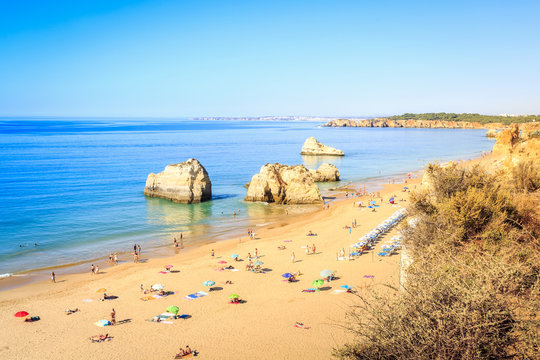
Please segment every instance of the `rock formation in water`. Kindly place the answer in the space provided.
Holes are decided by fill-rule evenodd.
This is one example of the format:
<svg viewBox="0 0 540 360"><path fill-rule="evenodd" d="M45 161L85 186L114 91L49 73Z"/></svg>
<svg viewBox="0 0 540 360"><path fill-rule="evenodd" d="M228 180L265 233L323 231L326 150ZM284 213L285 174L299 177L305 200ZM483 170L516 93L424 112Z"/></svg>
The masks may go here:
<svg viewBox="0 0 540 360"><path fill-rule="evenodd" d="M520 137L520 129L518 124L512 124L509 130L504 130L498 133L496 137L496 142L493 148L493 152L501 154L513 153L514 147L518 142Z"/></svg>
<svg viewBox="0 0 540 360"><path fill-rule="evenodd" d="M335 165L325 163L321 164L317 170L309 170L315 182L331 182L340 180L340 176L339 171Z"/></svg>
<svg viewBox="0 0 540 360"><path fill-rule="evenodd" d="M276 163L277 164L267 164L262 167L259 173L253 176L248 188L245 201L259 201L271 203L286 204L307 204L322 203L322 198L318 188L309 170L304 165L289 166Z"/></svg>
<svg viewBox="0 0 540 360"><path fill-rule="evenodd" d="M323 155L340 156L344 156L344 152L340 150L331 147L323 144L319 142L313 137L309 137L305 142L303 146L301 151L301 155Z"/></svg>
<svg viewBox="0 0 540 360"><path fill-rule="evenodd" d="M497 130L495 129L489 129L486 134L486 137L491 138L495 138L497 135Z"/></svg>
<svg viewBox="0 0 540 360"><path fill-rule="evenodd" d="M176 164L168 165L163 172L156 174L152 173L148 175L144 192L145 196L156 197L167 199L179 203L197 203L210 200L212 196L210 179L206 170L198 160L194 159L188 159L187 161Z"/></svg>
<svg viewBox="0 0 540 360"><path fill-rule="evenodd" d="M479 129L483 128L492 129L502 129L508 127L501 123L490 123L484 124L477 122L455 121L427 120L394 120L386 118L378 118L374 119L362 119L358 120L348 119L338 119L332 120L323 125L325 127L373 127L408 128L456 128Z"/></svg>

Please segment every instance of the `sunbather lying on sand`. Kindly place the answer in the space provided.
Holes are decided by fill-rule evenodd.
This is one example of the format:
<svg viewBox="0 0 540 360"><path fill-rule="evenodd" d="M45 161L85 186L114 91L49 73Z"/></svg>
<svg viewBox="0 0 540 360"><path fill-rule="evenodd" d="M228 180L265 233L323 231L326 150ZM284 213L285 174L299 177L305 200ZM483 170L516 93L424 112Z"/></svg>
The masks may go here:
<svg viewBox="0 0 540 360"><path fill-rule="evenodd" d="M66 315L69 315L79 311L79 309L77 308L74 310L69 309L65 310Z"/></svg>
<svg viewBox="0 0 540 360"><path fill-rule="evenodd" d="M283 246L278 246L279 251L280 250L282 250L286 249L286 247L282 245Z"/></svg>
<svg viewBox="0 0 540 360"><path fill-rule="evenodd" d="M317 236L317 234L312 232L311 230L305 235L308 236Z"/></svg>
<svg viewBox="0 0 540 360"><path fill-rule="evenodd" d="M89 339L93 342L100 342L109 341L113 338L109 337L108 333L104 335L102 335L102 334L89 337Z"/></svg>

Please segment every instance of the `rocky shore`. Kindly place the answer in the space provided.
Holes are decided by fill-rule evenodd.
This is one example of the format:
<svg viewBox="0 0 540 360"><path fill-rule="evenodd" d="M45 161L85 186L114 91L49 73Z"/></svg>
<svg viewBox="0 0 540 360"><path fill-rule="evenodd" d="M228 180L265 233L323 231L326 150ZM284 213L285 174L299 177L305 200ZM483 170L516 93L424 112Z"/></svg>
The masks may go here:
<svg viewBox="0 0 540 360"><path fill-rule="evenodd" d="M376 127L407 128L441 128L458 129L462 128L467 129L503 129L508 127L501 123L492 123L484 124L477 122L453 121L425 120L394 120L386 118L377 118L375 119L363 119L359 120L345 119L336 119L330 121L321 126L328 127Z"/></svg>

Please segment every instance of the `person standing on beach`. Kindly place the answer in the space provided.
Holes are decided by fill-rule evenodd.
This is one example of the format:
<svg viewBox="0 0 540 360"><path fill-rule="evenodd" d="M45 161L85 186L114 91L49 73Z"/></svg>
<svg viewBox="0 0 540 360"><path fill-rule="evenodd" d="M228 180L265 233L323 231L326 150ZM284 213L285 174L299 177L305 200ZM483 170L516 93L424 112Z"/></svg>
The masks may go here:
<svg viewBox="0 0 540 360"><path fill-rule="evenodd" d="M118 265L118 256L116 252L114 255L114 264L117 265Z"/></svg>
<svg viewBox="0 0 540 360"><path fill-rule="evenodd" d="M99 266L97 265L96 264L95 269L94 271L96 275L99 274Z"/></svg>
<svg viewBox="0 0 540 360"><path fill-rule="evenodd" d="M111 252L109 255L109 262L112 266L113 262L113 255Z"/></svg>
<svg viewBox="0 0 540 360"><path fill-rule="evenodd" d="M52 283L56 283L55 278L55 274L53 271L51 274L51 279Z"/></svg>
<svg viewBox="0 0 540 360"><path fill-rule="evenodd" d="M141 250L141 246L139 245L137 245L137 251L139 256L140 256Z"/></svg>
<svg viewBox="0 0 540 360"><path fill-rule="evenodd" d="M258 258L258 250L259 249L255 248L255 253L254 251L255 257L257 260Z"/></svg>
<svg viewBox="0 0 540 360"><path fill-rule="evenodd" d="M137 251L134 251L133 255L134 257L134 263L138 263L139 258L138 255Z"/></svg>
<svg viewBox="0 0 540 360"><path fill-rule="evenodd" d="M92 264L90 269L92 274L95 274L95 266Z"/></svg>
<svg viewBox="0 0 540 360"><path fill-rule="evenodd" d="M176 238L174 238L173 243L174 247L177 248L178 247L178 243Z"/></svg>
<svg viewBox="0 0 540 360"><path fill-rule="evenodd" d="M115 325L116 323L116 313L114 308L113 308L110 314L111 320L111 325Z"/></svg>
<svg viewBox="0 0 540 360"><path fill-rule="evenodd" d="M291 262L294 263L295 263L295 255L293 251L291 257Z"/></svg>
<svg viewBox="0 0 540 360"><path fill-rule="evenodd" d="M214 249L212 249L211 253L211 257L214 257Z"/></svg>
<svg viewBox="0 0 540 360"><path fill-rule="evenodd" d="M313 244L312 247L312 254L315 254L316 250L315 244Z"/></svg>

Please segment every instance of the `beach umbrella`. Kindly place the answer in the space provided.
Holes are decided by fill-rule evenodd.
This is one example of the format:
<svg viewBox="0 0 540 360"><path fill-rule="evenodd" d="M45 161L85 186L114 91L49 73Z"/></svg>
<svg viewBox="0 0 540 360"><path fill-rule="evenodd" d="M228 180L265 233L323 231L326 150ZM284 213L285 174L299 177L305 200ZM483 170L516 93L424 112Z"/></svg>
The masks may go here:
<svg viewBox="0 0 540 360"><path fill-rule="evenodd" d="M164 289L164 286L161 284L154 284L153 286L152 284L152 289L156 290L160 290Z"/></svg>
<svg viewBox="0 0 540 360"><path fill-rule="evenodd" d="M174 266L172 265L166 265L165 268L168 269L172 268Z"/></svg>
<svg viewBox="0 0 540 360"><path fill-rule="evenodd" d="M101 293L99 292L104 292L107 290L104 288L99 288L101 289L97 289L96 292Z"/></svg>
<svg viewBox="0 0 540 360"><path fill-rule="evenodd" d="M166 312L173 313L171 314L177 315L179 311L179 308L176 306L169 306L166 310Z"/></svg>
<svg viewBox="0 0 540 360"><path fill-rule="evenodd" d="M324 280L320 279L319 279L312 281L312 285L318 288L322 286L324 284Z"/></svg>
<svg viewBox="0 0 540 360"><path fill-rule="evenodd" d="M222 260L222 261L217 262L220 264L225 264L228 262Z"/></svg>
<svg viewBox="0 0 540 360"><path fill-rule="evenodd" d="M208 281L204 281L203 284L205 286L211 286L215 285L215 282L210 280L206 280Z"/></svg>
<svg viewBox="0 0 540 360"><path fill-rule="evenodd" d="M403 189L408 190L408 187L404 187Z"/></svg>
<svg viewBox="0 0 540 360"><path fill-rule="evenodd" d="M236 259L236 257L237 259L239 255L238 254L235 254L231 255L231 257Z"/></svg>
<svg viewBox="0 0 540 360"><path fill-rule="evenodd" d="M230 296L229 294L229 299L235 299L239 298L239 295L237 294L231 294Z"/></svg>
<svg viewBox="0 0 540 360"><path fill-rule="evenodd" d="M348 285L343 285L339 287L346 289L347 290L353 289L352 288L352 287Z"/></svg>
<svg viewBox="0 0 540 360"><path fill-rule="evenodd" d="M293 275L290 273L285 273L281 275L283 276L281 277L287 278L291 278Z"/></svg>
<svg viewBox="0 0 540 360"><path fill-rule="evenodd" d="M13 315L16 317L25 317L29 315L29 313L25 311L20 311L16 313Z"/></svg>
<svg viewBox="0 0 540 360"><path fill-rule="evenodd" d="M371 201L370 204L376 204L376 201Z"/></svg>
<svg viewBox="0 0 540 360"><path fill-rule="evenodd" d="M320 271L320 276L323 277L328 277L332 275L332 271L328 269L327 269Z"/></svg>
<svg viewBox="0 0 540 360"><path fill-rule="evenodd" d="M260 261L257 261L255 262L254 263L255 266L260 266L264 264L264 263Z"/></svg>

